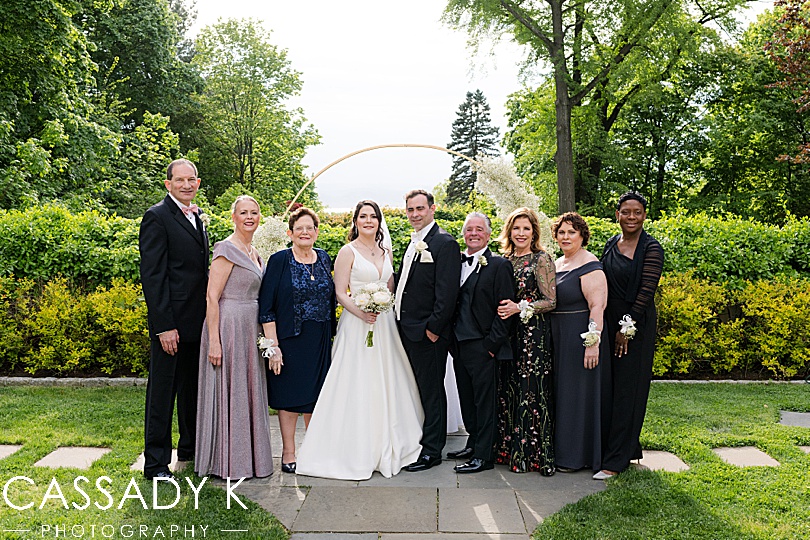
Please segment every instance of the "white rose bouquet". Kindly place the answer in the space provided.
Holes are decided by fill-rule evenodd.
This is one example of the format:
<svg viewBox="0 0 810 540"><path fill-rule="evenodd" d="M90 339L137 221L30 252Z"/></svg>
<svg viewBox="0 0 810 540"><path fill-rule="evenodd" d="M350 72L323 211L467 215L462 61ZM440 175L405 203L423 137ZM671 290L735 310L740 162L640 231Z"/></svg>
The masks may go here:
<svg viewBox="0 0 810 540"><path fill-rule="evenodd" d="M366 313L374 313L378 314L386 312L392 309L394 305L394 295L388 290L387 285L381 282L374 282L363 285L353 296L353 300L356 306ZM366 338L366 347L373 347L373 339L374 325L372 324Z"/></svg>

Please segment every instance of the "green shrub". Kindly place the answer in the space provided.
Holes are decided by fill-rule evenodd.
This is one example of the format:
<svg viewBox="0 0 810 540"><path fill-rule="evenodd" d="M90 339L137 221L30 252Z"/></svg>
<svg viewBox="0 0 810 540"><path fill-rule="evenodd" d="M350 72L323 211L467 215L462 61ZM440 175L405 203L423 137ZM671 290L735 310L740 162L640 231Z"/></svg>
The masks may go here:
<svg viewBox="0 0 810 540"><path fill-rule="evenodd" d="M791 278L769 281L763 281L748 284L740 294L742 308L746 321L746 335L750 345L744 350L751 364L760 364L777 378L789 378L805 372L810 364L810 326L808 326L808 314L810 314L810 281Z"/></svg>
<svg viewBox="0 0 810 540"><path fill-rule="evenodd" d="M11 373L23 370L30 374L43 375L65 375L98 373L145 375L148 366L149 339L146 322L146 307L139 285L116 278L110 287L99 287L89 294L79 287L74 287L64 278L57 278L38 287L31 279L0 278L0 372Z"/></svg>

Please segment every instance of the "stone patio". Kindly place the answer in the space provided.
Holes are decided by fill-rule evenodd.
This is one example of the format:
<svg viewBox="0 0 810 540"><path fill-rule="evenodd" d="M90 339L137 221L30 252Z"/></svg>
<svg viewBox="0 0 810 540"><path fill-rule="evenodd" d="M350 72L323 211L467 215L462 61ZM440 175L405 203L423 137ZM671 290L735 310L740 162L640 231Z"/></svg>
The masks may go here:
<svg viewBox="0 0 810 540"><path fill-rule="evenodd" d="M20 445L0 445L0 459L3 459L11 455L23 447Z"/></svg>
<svg viewBox="0 0 810 540"><path fill-rule="evenodd" d="M780 411L780 424L790 426L810 428L810 413L804 413L788 411Z"/></svg>

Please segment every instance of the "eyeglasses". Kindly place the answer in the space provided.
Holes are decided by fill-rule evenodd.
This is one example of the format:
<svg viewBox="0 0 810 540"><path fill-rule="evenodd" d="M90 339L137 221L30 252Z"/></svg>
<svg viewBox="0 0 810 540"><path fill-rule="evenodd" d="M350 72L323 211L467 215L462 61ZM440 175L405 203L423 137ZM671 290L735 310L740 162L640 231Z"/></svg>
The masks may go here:
<svg viewBox="0 0 810 540"><path fill-rule="evenodd" d="M299 234L305 232L307 233L311 233L317 230L317 228L312 226L297 226L293 228L293 232Z"/></svg>

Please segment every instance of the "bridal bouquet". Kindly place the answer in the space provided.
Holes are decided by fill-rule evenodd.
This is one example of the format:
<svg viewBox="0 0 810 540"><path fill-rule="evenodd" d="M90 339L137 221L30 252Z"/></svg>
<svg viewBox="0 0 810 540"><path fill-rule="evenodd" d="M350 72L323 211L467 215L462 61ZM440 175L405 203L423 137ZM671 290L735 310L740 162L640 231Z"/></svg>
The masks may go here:
<svg viewBox="0 0 810 540"><path fill-rule="evenodd" d="M388 290L387 285L381 282L374 282L362 285L353 297L354 302L363 312L380 314L390 310L394 305L394 295ZM366 347L373 347L373 336L374 326L373 323L366 337Z"/></svg>

